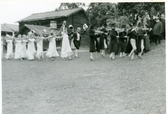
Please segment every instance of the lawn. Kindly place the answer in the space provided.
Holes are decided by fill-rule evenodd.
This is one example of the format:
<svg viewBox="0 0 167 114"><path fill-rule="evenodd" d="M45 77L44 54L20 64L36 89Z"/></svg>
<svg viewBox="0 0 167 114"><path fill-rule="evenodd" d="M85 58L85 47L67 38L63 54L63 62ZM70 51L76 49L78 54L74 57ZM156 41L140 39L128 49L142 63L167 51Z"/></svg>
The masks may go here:
<svg viewBox="0 0 167 114"><path fill-rule="evenodd" d="M165 102L166 95L166 66L165 43L163 42L162 44L157 46L153 46L152 51L144 54L142 59L138 59L136 56L134 61L130 61L128 57L120 58L117 56L115 60L110 60L108 53L105 58L101 57L100 53L95 53L95 61L90 61L88 52L79 52L80 58L74 58L74 56L72 60L64 60L59 57L52 61L46 58L42 61L12 60L2 60L2 93L3 103L2 101L3 114L166 114L166 100Z"/></svg>

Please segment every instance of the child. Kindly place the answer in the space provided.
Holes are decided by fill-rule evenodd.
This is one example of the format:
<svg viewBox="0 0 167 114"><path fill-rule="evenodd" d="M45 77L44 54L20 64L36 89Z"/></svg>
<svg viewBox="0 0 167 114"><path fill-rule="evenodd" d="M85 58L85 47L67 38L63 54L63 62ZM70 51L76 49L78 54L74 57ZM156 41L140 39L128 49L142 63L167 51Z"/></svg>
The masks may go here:
<svg viewBox="0 0 167 114"><path fill-rule="evenodd" d="M13 37L12 36L6 35L7 51L6 58L7 59L12 59L13 57Z"/></svg>
<svg viewBox="0 0 167 114"><path fill-rule="evenodd" d="M21 54L21 35L19 33L18 37L15 38L15 52L14 59L21 59L22 61Z"/></svg>

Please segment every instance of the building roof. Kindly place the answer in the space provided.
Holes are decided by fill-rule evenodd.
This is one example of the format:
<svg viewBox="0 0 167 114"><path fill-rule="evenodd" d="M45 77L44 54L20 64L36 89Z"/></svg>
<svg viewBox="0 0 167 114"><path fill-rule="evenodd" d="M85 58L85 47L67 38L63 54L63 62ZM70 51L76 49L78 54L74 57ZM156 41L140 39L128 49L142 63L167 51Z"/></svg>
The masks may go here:
<svg viewBox="0 0 167 114"><path fill-rule="evenodd" d="M25 26L20 29L24 29L24 27L26 27L31 30L33 30L38 34L44 33L43 32L43 30L46 30L46 33L49 33L50 29L50 27L41 26L37 25L30 25L27 24L23 25Z"/></svg>
<svg viewBox="0 0 167 114"><path fill-rule="evenodd" d="M1 31L6 32L18 32L19 30L19 26L17 25L12 24L8 24L4 23L6 24L1 24Z"/></svg>
<svg viewBox="0 0 167 114"><path fill-rule="evenodd" d="M32 21L41 20L52 19L56 18L67 17L80 11L84 11L84 9L82 8L76 8L72 9L61 10L46 12L40 13L36 13L29 16L25 18L18 21L19 22Z"/></svg>

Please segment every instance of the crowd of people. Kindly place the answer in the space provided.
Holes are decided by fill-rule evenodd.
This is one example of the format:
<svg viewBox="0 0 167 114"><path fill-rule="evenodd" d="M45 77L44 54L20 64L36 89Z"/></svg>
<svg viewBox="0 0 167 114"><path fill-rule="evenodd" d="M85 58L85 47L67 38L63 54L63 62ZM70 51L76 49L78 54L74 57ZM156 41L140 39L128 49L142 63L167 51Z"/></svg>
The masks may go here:
<svg viewBox="0 0 167 114"><path fill-rule="evenodd" d="M133 60L135 55L136 55L141 59L144 52L150 51L150 43L153 43L157 45L161 43L161 40L165 40L165 17L163 13L161 16L148 17L150 16L146 12L144 16L136 15L134 17L136 21L130 24L122 24L118 29L116 23L111 23L109 24L105 23L100 27L96 28L90 24L89 28L85 23L83 26L83 32L81 32L81 28L79 26L74 32L74 26L70 25L68 30L71 30L67 32L66 21L63 22L62 26L59 31L55 28L51 28L48 35L44 29L42 34L38 34L33 30L29 31L27 35L23 35L19 34L15 37L15 36L6 35L6 36L1 38L2 46L2 54L3 52L3 42L7 42L7 50L5 56L6 59L18 59L23 60L25 59L30 60L34 60L36 57L38 60L42 60L46 56L52 60L59 56L56 46L56 39L62 39L61 56L64 59L68 58L70 61L73 54L76 57L78 57L78 51L80 48L82 34L83 35L88 32L90 39L90 46L89 50L90 54L90 60L94 60L93 52L101 52L101 56L104 57L107 49L108 49L110 54L109 57L114 61L116 53L121 57L129 56L130 60ZM43 50L43 43L44 39L49 41L49 45L45 56ZM72 46L75 46L75 51L71 50ZM35 48L34 41L37 44L37 48ZM13 46L15 51L13 54Z"/></svg>

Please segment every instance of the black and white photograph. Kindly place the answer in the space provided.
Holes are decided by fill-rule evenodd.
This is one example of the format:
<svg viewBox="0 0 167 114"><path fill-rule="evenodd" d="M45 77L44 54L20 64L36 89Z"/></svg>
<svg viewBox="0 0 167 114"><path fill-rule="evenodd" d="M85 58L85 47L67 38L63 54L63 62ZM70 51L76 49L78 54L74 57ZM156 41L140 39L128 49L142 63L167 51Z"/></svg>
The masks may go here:
<svg viewBox="0 0 167 114"><path fill-rule="evenodd" d="M1 5L1 59L1 99L2 105L1 109L2 114L166 114L166 21L165 2L147 2L109 1L105 2L81 1L77 2L49 1L6 1L4 0Z"/></svg>

